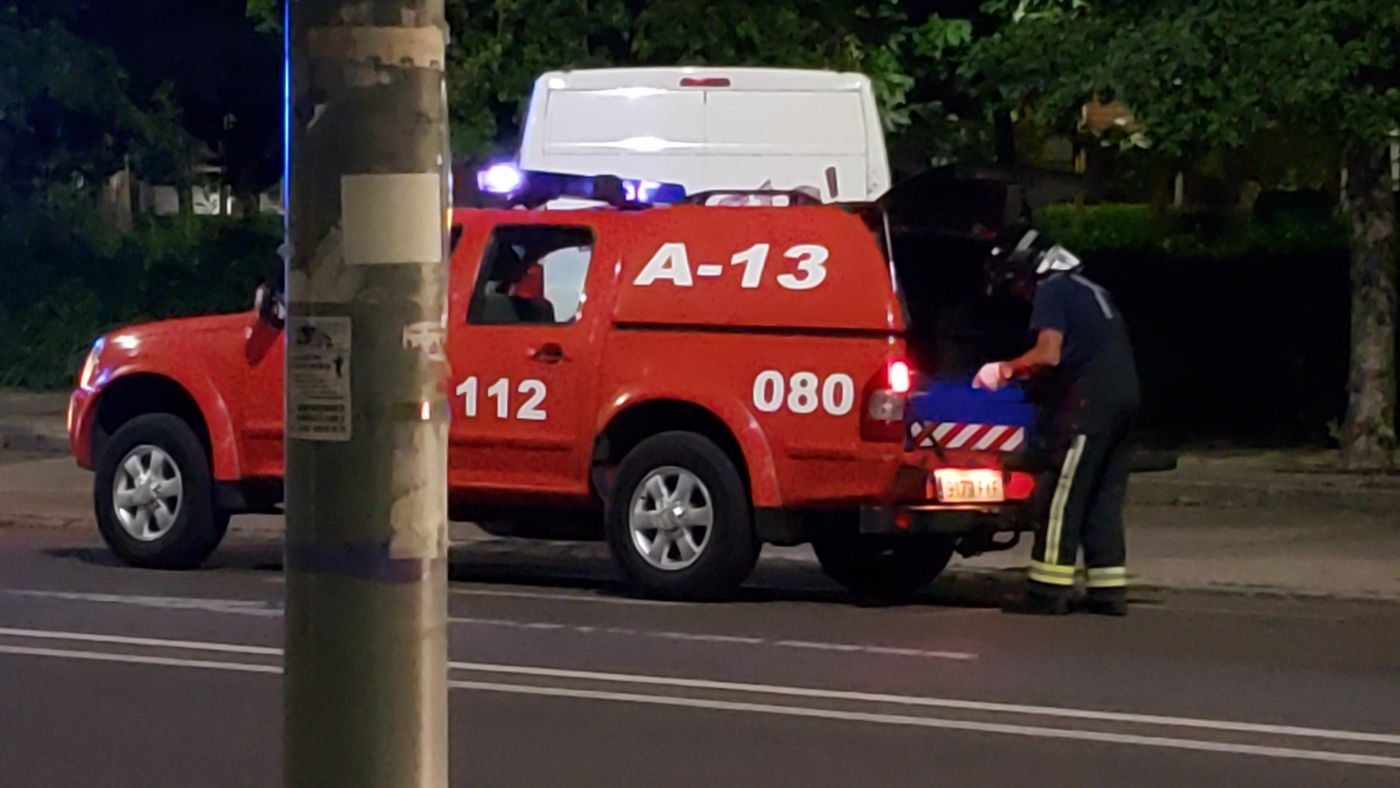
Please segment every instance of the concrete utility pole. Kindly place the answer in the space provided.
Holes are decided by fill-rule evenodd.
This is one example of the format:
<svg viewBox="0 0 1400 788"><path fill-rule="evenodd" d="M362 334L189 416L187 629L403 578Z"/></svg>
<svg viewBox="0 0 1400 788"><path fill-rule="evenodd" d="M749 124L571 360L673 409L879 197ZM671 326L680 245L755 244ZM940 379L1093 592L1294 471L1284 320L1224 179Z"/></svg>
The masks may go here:
<svg viewBox="0 0 1400 788"><path fill-rule="evenodd" d="M446 31L443 0L289 0L289 175L287 273L287 493L285 709L285 782L292 786L446 786L448 781L446 599L446 414L444 357L448 140L444 74Z"/></svg>

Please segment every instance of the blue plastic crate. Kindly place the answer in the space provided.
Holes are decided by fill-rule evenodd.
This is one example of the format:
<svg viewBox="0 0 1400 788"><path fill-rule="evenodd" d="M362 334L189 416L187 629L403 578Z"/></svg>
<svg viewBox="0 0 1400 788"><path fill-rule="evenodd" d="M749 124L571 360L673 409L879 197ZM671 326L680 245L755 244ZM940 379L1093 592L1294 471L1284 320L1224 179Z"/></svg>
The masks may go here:
<svg viewBox="0 0 1400 788"><path fill-rule="evenodd" d="M909 398L906 408L906 448L913 448L914 439L931 425L951 424L1000 426L1024 430L1024 439L1017 448L1022 448L1032 440L1037 418L1036 408L1028 402L1024 389L1015 383L995 392L971 387L973 373L951 373L923 379Z"/></svg>

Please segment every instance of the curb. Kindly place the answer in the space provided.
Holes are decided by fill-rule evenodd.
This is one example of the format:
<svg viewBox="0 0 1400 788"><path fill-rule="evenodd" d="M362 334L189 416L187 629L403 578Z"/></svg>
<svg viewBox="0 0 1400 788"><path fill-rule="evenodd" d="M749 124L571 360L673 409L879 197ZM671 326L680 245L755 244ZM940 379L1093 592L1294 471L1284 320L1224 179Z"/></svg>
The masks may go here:
<svg viewBox="0 0 1400 788"><path fill-rule="evenodd" d="M1191 581L1171 582L1149 576L1138 578L1131 582L1129 589L1130 600L1143 604L1150 604L1152 594L1185 592L1249 598L1303 601L1318 600L1393 604L1400 603L1400 593L1357 591L1329 591L1317 589L1303 589L1277 585L1244 583ZM951 567L940 578L967 580L984 579L1012 582L1021 581L1025 576L1025 568Z"/></svg>
<svg viewBox="0 0 1400 788"><path fill-rule="evenodd" d="M58 515L4 514L0 516L0 529L14 528L19 529L47 529L70 530L92 527L96 533L90 517L81 517Z"/></svg>
<svg viewBox="0 0 1400 788"><path fill-rule="evenodd" d="M1339 509L1370 514L1391 514L1400 510L1400 489L1375 489L1326 486L1293 486L1277 484L1246 484L1199 481L1135 479L1130 483L1128 505L1169 506L1216 508L1266 508L1270 507Z"/></svg>
<svg viewBox="0 0 1400 788"><path fill-rule="evenodd" d="M26 426L0 424L0 450L51 453L67 453L70 447L67 434L35 430Z"/></svg>
<svg viewBox="0 0 1400 788"><path fill-rule="evenodd" d="M1187 581L1176 583L1146 576L1133 586L1134 599L1140 604L1153 605L1152 595L1167 592L1195 592L1237 597L1266 598L1303 601L1322 600L1392 604L1400 603L1400 594L1291 588L1283 586L1214 582L1204 583ZM502 553L524 558L531 546L546 548L550 559L578 562L583 569L590 559L600 560L598 543L517 542L488 537L453 539L452 546L457 548L469 546L487 554ZM977 567L952 565L937 582L948 584L983 583L987 582L1016 583L1024 578L1025 569L1013 567ZM61 530L92 529L96 533L90 518L59 515L6 515L0 515L0 529L46 529ZM261 540L282 538L282 528L245 525L230 529L230 536ZM764 562L819 571L816 559L781 555L766 555ZM597 579L590 575L579 579Z"/></svg>

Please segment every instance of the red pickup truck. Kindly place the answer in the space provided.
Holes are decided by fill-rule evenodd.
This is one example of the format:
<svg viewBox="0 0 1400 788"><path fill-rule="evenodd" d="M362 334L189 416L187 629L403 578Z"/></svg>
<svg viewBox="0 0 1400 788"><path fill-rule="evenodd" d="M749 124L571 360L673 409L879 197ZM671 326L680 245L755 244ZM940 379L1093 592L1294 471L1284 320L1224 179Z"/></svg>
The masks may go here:
<svg viewBox="0 0 1400 788"><path fill-rule="evenodd" d="M451 515L503 535L606 539L625 574L648 594L709 598L729 592L749 576L763 543L813 543L823 567L837 580L864 593L907 593L935 578L958 548L967 554L995 548L994 532L1026 530L1022 509L1034 482L1003 462L1012 446L934 450L914 447L905 418L905 398L917 378L907 314L885 227L860 212L831 206L725 208L684 205L636 210L457 210L446 351L451 405L449 472ZM248 313L167 321L117 330L95 343L70 404L71 444L79 465L95 470L94 504L100 532L115 553L132 565L196 567L219 545L231 514L275 511L282 500L285 330L268 309ZM935 484L937 470L957 483Z"/></svg>

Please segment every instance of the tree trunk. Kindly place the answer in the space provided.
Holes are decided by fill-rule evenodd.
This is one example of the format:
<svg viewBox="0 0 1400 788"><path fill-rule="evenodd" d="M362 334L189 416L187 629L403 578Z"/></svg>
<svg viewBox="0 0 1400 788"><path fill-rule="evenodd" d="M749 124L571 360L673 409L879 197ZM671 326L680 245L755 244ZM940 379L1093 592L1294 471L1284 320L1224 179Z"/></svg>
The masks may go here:
<svg viewBox="0 0 1400 788"><path fill-rule="evenodd" d="M995 144L997 165L1007 171L1014 171L1017 165L1016 146L1016 133L1015 124L1009 111L1002 110L996 113L994 119L994 126Z"/></svg>
<svg viewBox="0 0 1400 788"><path fill-rule="evenodd" d="M191 178L182 174L179 178L177 184L177 189L179 213L180 216L189 216L194 214L194 207L193 183Z"/></svg>
<svg viewBox="0 0 1400 788"><path fill-rule="evenodd" d="M1354 469L1377 469L1391 465L1396 444L1396 362L1397 272L1395 252L1396 207L1386 147L1379 144L1369 148L1354 148L1347 157L1348 178L1344 198L1350 229L1350 274L1352 295L1350 371L1348 385L1348 410L1341 437L1344 466Z"/></svg>

